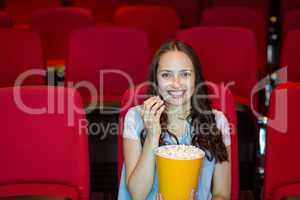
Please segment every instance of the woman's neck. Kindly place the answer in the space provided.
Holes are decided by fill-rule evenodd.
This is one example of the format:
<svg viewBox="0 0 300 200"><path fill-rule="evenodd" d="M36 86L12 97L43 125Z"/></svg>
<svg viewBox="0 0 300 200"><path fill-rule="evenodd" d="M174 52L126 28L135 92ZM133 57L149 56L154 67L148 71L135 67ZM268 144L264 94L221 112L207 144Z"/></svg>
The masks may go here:
<svg viewBox="0 0 300 200"><path fill-rule="evenodd" d="M182 120L182 119L186 119L187 117L190 113L191 105L190 103L188 103L181 105L177 106L171 105L166 105L166 112L168 116L168 120L171 121L175 121L179 119Z"/></svg>

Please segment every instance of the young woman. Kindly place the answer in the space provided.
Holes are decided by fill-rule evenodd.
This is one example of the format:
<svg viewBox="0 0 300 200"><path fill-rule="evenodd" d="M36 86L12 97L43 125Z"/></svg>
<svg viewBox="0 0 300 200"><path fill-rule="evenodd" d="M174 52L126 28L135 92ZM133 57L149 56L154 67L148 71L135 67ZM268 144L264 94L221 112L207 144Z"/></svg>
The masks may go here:
<svg viewBox="0 0 300 200"><path fill-rule="evenodd" d="M202 74L200 70L200 64L195 52L192 47L180 41L175 40L163 44L152 59L150 78L151 85L148 92L151 97L145 100L143 105L133 107L129 109L125 117L123 137L124 153L124 162L120 184L118 198L120 200L144 200L163 199L158 192L157 178L155 164L155 156L154 152L157 147L161 145L172 144L191 144L202 149L206 152L206 156L204 160L202 172L199 178L199 184L197 189L197 195L192 199L207 200L205 199L221 200L230 199L231 184L230 151L230 133L228 121L222 112L212 109L207 95L207 91Z"/></svg>

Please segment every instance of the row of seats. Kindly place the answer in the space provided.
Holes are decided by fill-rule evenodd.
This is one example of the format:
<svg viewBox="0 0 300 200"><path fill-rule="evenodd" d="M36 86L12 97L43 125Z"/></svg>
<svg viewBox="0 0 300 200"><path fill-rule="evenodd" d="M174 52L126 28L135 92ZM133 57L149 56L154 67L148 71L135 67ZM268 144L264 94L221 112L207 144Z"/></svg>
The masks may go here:
<svg viewBox="0 0 300 200"><path fill-rule="evenodd" d="M95 22L90 12L86 10L77 8L58 8L39 11L34 13L31 20L31 29L38 32L42 39L43 48L45 51L45 56L48 60L52 60L65 58L65 45L71 32L78 29L90 26L95 26ZM179 29L179 20L175 11L168 7L154 6L124 6L119 8L115 14L115 24L119 26L134 28L145 31L148 35L150 43L151 55L153 55L156 49L158 49L161 43L166 40L175 37L176 33ZM204 11L201 26L218 26L239 27L248 29L254 32L257 41L258 57L261 75L265 75L266 55L266 40L267 34L265 21L260 13L247 8L234 7L236 8L228 7L230 8L212 8ZM152 23L154 21L157 23Z"/></svg>
<svg viewBox="0 0 300 200"><path fill-rule="evenodd" d="M62 57L63 48L59 44L64 43L63 39L66 39L69 32L83 27L96 25L90 12L89 11L77 8L63 8L59 9L50 9L33 13L31 20L31 28L40 33L46 52L47 58L53 59L53 57ZM159 47L162 42L169 38L173 38L179 28L179 20L175 11L167 7L155 6L125 6L120 8L119 8L115 14L115 24L121 26L136 28L148 32L152 53ZM202 19L201 26L233 26L246 28L251 30L256 34L259 52L260 64L263 68L266 63L266 36L267 34L265 21L260 13L250 9L237 7L235 8L214 8L204 11ZM154 19L157 23L152 23ZM50 55L54 53L58 55Z"/></svg>
<svg viewBox="0 0 300 200"><path fill-rule="evenodd" d="M108 1L88 0L89 1L81 0L72 1L64 0L32 0L28 1L16 0L5 0L5 10L13 16L14 23L18 25L23 24L28 24L31 14L35 11L40 9L51 8L55 8L60 7L64 5L73 5L77 7L87 8L92 12L98 21L102 21L107 22L111 21L112 15L117 7L123 4L123 0L112 0Z"/></svg>
<svg viewBox="0 0 300 200"><path fill-rule="evenodd" d="M85 119L83 107L79 94L72 88L37 86L35 87L26 87L4 88L0 89L0 97L1 101L0 108L7 115L1 115L2 127L2 132L7 134L1 134L0 147L0 197L32 195L43 196L60 196L74 199L89 200L89 166L87 128L79 125L81 120ZM300 188L299 184L300 176L298 168L300 160L295 150L298 146L299 136L297 130L298 120L296 119L298 102L300 98L300 83L287 83L277 87L272 93L267 131L267 142L265 163L264 200L281 199L285 197L299 195ZM232 168L232 186L231 199L235 200L239 198L238 169L238 158L236 126L236 116L233 97L228 89L221 85L209 92L213 94L224 94L218 98L214 98L212 106L223 111L232 125L231 134L232 146L231 150ZM129 107L140 103L144 100L146 88L137 87L128 89L123 95L121 107L123 108L119 118L119 146L118 151L119 173L123 162L122 151L122 135L124 115Z"/></svg>
<svg viewBox="0 0 300 200"><path fill-rule="evenodd" d="M236 28L206 27L199 27L182 30L177 33L177 38L191 44L196 49L199 56L204 67L204 73L207 80L216 82L225 81L235 81L235 86L232 87L236 100L244 104L250 105L250 98L251 90L260 78L259 74L262 70L259 59L256 45L255 36L252 32L245 29ZM134 83L139 83L146 79L147 66L149 62L149 51L147 37L144 32L125 28L115 27L91 27L74 33L67 48L66 77L66 81L90 80L96 87L100 81L96 78L99 74L94 74L95 70L84 70L94 68L99 69L112 68L126 71L132 77L134 77L134 71L138 68L143 71L145 76L136 76L139 78L134 78ZM25 31L9 30L1 29L1 64L6 67L1 69L6 76L1 80L1 86L12 86L18 75L22 72L33 67L46 69L41 50L41 43L36 33ZM292 31L284 42L281 59L282 66L289 66L289 81L299 81L299 75L297 68L297 57L296 53L299 31ZM119 96L123 89L111 89L111 98ZM43 83L41 77L32 78L27 80L29 84L35 79L39 79L34 83ZM72 75L74 66L82 71L77 75ZM132 59L125 64L124 60ZM135 58L137 54L141 56ZM93 74L91 78L88 74ZM117 54L114 52L121 52Z"/></svg>
<svg viewBox="0 0 300 200"><path fill-rule="evenodd" d="M179 0L111 0L109 1L93 0L32 0L28 1L14 0L3 0L5 5L5 10L10 13L13 17L13 21L17 24L27 24L32 13L37 10L41 9L65 6L73 6L80 7L88 9L92 12L95 17L96 21L100 23L111 23L113 20L113 16L118 7L125 5L161 5L171 7L176 10L179 16L182 27L188 27L195 26L199 24L199 20L203 10L208 7L215 6L242 6L254 9L264 13L265 16L268 16L269 11L269 0L258 0L254 1L246 0L190 0L186 2Z"/></svg>
<svg viewBox="0 0 300 200"><path fill-rule="evenodd" d="M72 33L67 47L66 70L66 84L71 81L75 83L85 80L90 82L97 90L97 94L104 94L97 97L107 96L108 100L119 100L120 96L131 80L135 85L147 80L149 57L149 47L147 38L144 32L132 29L116 27L93 27L85 29ZM244 104L250 105L250 98L251 90L257 82L259 77L259 67L257 57L257 51L255 37L251 31L245 29L237 28L199 27L182 30L176 34L176 38L185 41L194 47L198 54L202 64L205 76L208 81L229 83L233 82L233 86L230 86L237 101ZM41 49L41 44L37 34L33 32L28 32L5 29L1 29L0 34L1 45L0 52L0 59L1 65L6 67L1 68L2 73L1 86L12 86L18 76L27 69L36 68L45 69ZM89 103L91 97L83 87L82 93ZM100 81L105 81L103 91L99 91L99 85ZM31 76L32 79L38 79L41 84L41 75ZM31 85L33 80L29 79L27 80ZM101 80L101 73L105 73ZM114 84L118 81L118 85Z"/></svg>
<svg viewBox="0 0 300 200"><path fill-rule="evenodd" d="M120 65L122 72L126 69L131 77L135 75L134 85L146 79L149 57L149 52L153 52L152 42L148 43L146 35L139 32L124 28L97 28L93 27L89 28L85 29L72 34L70 41L66 46L67 52L65 55L67 59L66 68L66 83L73 80L75 84L86 80L91 82L98 90L98 86L104 87L103 91L99 90L96 97L91 97L89 93L83 88L79 88L80 93L83 98L84 102L90 102L92 98L104 101L109 101L120 100L122 93L126 90L128 83L124 77L118 75ZM191 44L197 51L204 67L204 71L209 80L217 82L235 80L237 84L233 87L231 87L235 101L250 105L250 96L248 88L252 87L264 72L261 55L263 54L257 52L262 40L259 39L258 29L252 33L239 28L202 28L187 29L174 34L174 36ZM286 195L297 195L298 188L297 184L288 185L292 182L296 182L298 175L292 176L286 174L279 176L273 174L276 170L280 172L278 168L271 171L272 166L274 165L273 161L276 160L275 164L280 165L281 161L273 158L279 154L267 153L266 162L266 180L265 199L274 198L280 198ZM296 77L297 69L296 50L298 32L293 30L294 34L289 34L290 41L284 41L284 51L282 51L282 65L288 65L290 69L295 66L294 71L289 70L289 73ZM237 168L238 159L233 159L233 169L232 176L233 180L232 184L232 199L236 199L238 195L238 168ZM267 152L273 152L270 146L278 146L278 142L282 140L286 141L284 147L289 144L290 137L281 137L278 139L267 139L272 145L267 146ZM273 117L274 113L279 109L277 103L281 102L281 98L274 100L277 96L273 94L269 117ZM129 48L137 41L126 37L128 31L146 46L134 45L132 52ZM299 86L292 84L288 84L285 86L281 86L280 90L275 90L274 93L282 94L282 89L291 88L298 92ZM204 23L201 26L219 26L218 22L231 16L225 15L218 20ZM127 56L132 59L136 59L136 51L139 51L148 58L134 62L127 60ZM112 67L116 76L105 76L105 79L99 79L100 71L106 73L111 73ZM285 131L275 129L269 120L268 134L275 130L275 135ZM247 66L255 66L255 72L248 73L248 69L238 68L242 65ZM39 82L43 84L45 81L40 75L36 77L39 81L33 80L32 84ZM232 140L233 142L232 148L236 148L234 141L238 140L233 132ZM292 154L284 161L289 162L297 156ZM232 116L228 116L228 111L224 110L229 120L234 123ZM291 94L291 101L296 101L300 99ZM288 125L293 133L295 129L292 122ZM290 172L294 169L288 164L285 169ZM225 24L221 26L235 26L235 22L231 21L228 25ZM132 65L139 66L137 73L137 68L133 69L127 68ZM126 101L126 92L122 99L122 106ZM120 38L113 42L108 39L111 34L113 39ZM206 10L208 17L210 12L214 11L214 8ZM242 25L236 24L236 26L243 26L246 20L240 20ZM98 42L96 38L103 34L102 40ZM237 156L237 150L233 150L232 157ZM19 66L20 60L15 59L16 66ZM119 35L119 31L123 31L124 38ZM120 56L124 51L128 51L124 57ZM283 119L278 124L279 127L283 126ZM127 48L122 49L120 44L124 44ZM273 188L280 188L275 194ZM40 69L44 69L45 63L43 62ZM289 102L290 110L294 107ZM75 44L77 40L81 40L81 43ZM296 140L295 133L291 139ZM145 68L140 67L143 61ZM213 107L219 108L216 102ZM234 9L233 8L217 8L220 9ZM22 47L19 51L26 51ZM120 118L120 123L122 126L122 118ZM5 66L10 66L8 61ZM251 15L253 19L257 15ZM118 46L119 52L114 46ZM116 61L111 59L118 57ZM146 77L140 77L141 73ZM293 162L299 162L296 158ZM252 10L243 8L245 11ZM81 39L82 34L86 37ZM104 66L100 70L99 66ZM252 60L249 64L248 59ZM132 27L137 26L134 23ZM232 42L223 42L228 40ZM295 144L290 147L294 148Z"/></svg>

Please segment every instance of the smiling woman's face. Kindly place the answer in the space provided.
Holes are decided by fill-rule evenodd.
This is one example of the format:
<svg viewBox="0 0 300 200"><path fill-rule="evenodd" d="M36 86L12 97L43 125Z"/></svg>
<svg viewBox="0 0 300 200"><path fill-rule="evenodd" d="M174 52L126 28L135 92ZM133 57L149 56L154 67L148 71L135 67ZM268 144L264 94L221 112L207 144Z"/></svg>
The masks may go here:
<svg viewBox="0 0 300 200"><path fill-rule="evenodd" d="M166 103L170 105L177 106L183 105L190 102L192 96L195 88L195 73L193 64L190 58L184 53L180 51L174 51L169 51L163 54L160 59L157 72L157 77L159 94L163 97L163 99Z"/></svg>

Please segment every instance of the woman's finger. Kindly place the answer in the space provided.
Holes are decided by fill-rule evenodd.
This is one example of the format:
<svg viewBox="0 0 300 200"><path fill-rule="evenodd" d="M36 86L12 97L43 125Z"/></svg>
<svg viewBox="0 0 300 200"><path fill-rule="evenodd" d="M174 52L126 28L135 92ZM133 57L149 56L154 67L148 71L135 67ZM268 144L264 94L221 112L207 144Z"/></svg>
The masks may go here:
<svg viewBox="0 0 300 200"><path fill-rule="evenodd" d="M163 198L161 194L159 193L157 193L156 198L156 200L163 200Z"/></svg>
<svg viewBox="0 0 300 200"><path fill-rule="evenodd" d="M162 194L159 194L160 200L163 200L163 198Z"/></svg>
<svg viewBox="0 0 300 200"><path fill-rule="evenodd" d="M157 111L155 115L155 116L157 119L158 120L159 120L161 115L165 109L165 105L161 105L159 109Z"/></svg>
<svg viewBox="0 0 300 200"><path fill-rule="evenodd" d="M196 190L194 189L192 189L192 192L190 194L190 198L188 199L192 200L196 200L196 195L197 197L196 192Z"/></svg>
<svg viewBox="0 0 300 200"><path fill-rule="evenodd" d="M145 101L143 105L144 114L146 113L150 113L151 109L157 102L157 97L151 97L151 98Z"/></svg>
<svg viewBox="0 0 300 200"><path fill-rule="evenodd" d="M162 100L158 100L153 106L151 109L151 113L155 116L157 113L157 112L164 103Z"/></svg>
<svg viewBox="0 0 300 200"><path fill-rule="evenodd" d="M150 110L151 106L152 105L156 102L158 97L157 96L153 96L144 101L144 108L149 108Z"/></svg>
<svg viewBox="0 0 300 200"><path fill-rule="evenodd" d="M155 116L156 112L158 109L163 103L163 101L158 97L152 97L154 98L150 98L152 99L146 102L144 102L144 106L143 111L144 109L144 115L148 117L152 117L151 118Z"/></svg>

